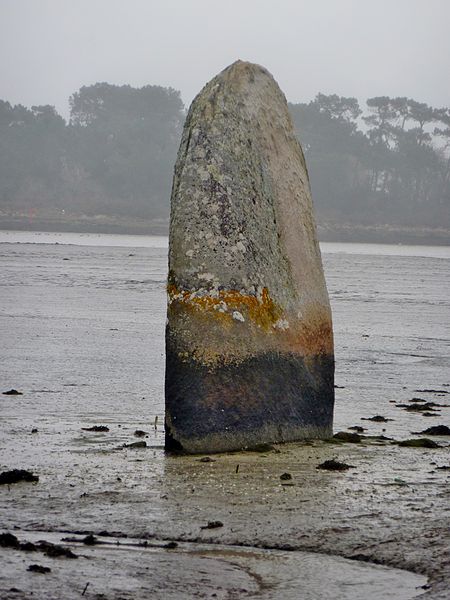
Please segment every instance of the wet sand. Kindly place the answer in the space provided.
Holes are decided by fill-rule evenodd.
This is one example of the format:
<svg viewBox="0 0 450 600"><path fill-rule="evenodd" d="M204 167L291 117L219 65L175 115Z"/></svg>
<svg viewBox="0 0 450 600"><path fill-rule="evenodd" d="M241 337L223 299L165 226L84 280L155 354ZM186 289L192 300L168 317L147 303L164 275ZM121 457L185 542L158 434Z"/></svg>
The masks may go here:
<svg viewBox="0 0 450 600"><path fill-rule="evenodd" d="M387 440L364 438L361 443L316 442L278 446L272 451L213 455L208 463L195 456L166 456L163 451L162 406L165 248L124 248L5 244L1 246L2 278L2 391L17 387L23 396L1 396L0 470L25 468L39 475L39 482L0 486L0 530L13 532L21 541L41 539L57 542L63 537L107 533L135 543L162 544L177 541L179 548L113 550L103 545L89 547L71 542L75 553L92 557L70 562L1 547L0 597L29 598L58 598L58 582L66 581L65 597L79 597L88 581L85 597L128 598L151 597L218 597L297 598L298 591L289 590L299 573L297 563L311 564L306 573L316 573L310 598L343 597L351 588L366 598L387 598L389 593L372 586L383 581L381 572L371 576L372 587L363 588L363 578L344 564L313 562L296 551L351 558L352 568L372 563L405 569L427 576L430 589L415 589L431 600L449 598L449 469L448 437L432 437L442 447L434 449L400 447ZM324 256L334 313L337 354L337 397L335 431L363 425L366 435L405 439L430 426L449 423L449 407L434 407L432 418L398 407L416 397L442 405L450 404L448 361L449 338L448 307L450 270L448 258L407 256L376 257L332 252ZM315 467L331 457L355 467L343 472L320 471ZM28 572L26 567L35 562L53 569L46 574ZM379 414L393 420L386 423L360 420ZM84 431L92 425L108 425L108 432ZM146 449L122 447L136 441L146 441ZM339 593L331 584L348 572ZM393 598L399 598L392 582L388 586ZM147 437L135 437L136 429L147 431ZM413 582L412 588L426 584L423 578ZM206 527L217 520L222 526ZM292 479L279 479L288 472Z"/></svg>

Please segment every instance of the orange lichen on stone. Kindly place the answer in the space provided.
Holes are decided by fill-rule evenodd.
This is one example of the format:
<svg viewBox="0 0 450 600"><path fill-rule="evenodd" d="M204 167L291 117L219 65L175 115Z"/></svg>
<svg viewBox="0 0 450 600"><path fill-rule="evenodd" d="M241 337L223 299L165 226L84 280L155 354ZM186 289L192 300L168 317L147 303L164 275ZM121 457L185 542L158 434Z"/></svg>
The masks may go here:
<svg viewBox="0 0 450 600"><path fill-rule="evenodd" d="M243 315L244 319L248 319L253 323L266 330L271 330L274 325L281 316L283 311L279 305L271 299L267 288L263 288L262 292L260 297L248 294L244 294L236 290L219 290L215 296L209 295L199 295L185 290L181 291L173 284L169 284L167 290L169 298L169 305L173 302L180 302L187 306L190 306L200 311L206 312L213 315L222 320L233 320L233 313L237 312Z"/></svg>
<svg viewBox="0 0 450 600"><path fill-rule="evenodd" d="M210 332L215 330L214 327L224 330L234 327L234 335L222 344L219 350L215 344L211 346L208 342L209 336L203 337L203 333L191 335L189 340L198 339L195 348L189 354L195 355L202 362L216 362L222 354L224 362L256 353L269 349L281 352L298 354L304 357L310 356L329 355L333 354L333 334L330 314L326 307L311 305L303 310L301 318L285 312L270 296L269 290L265 287L259 296L242 293L236 290L218 290L214 295L184 290L171 283L167 288L172 315L179 314L190 315L191 324L197 322L192 331L204 332L203 326L208 327ZM241 330L238 320L248 327Z"/></svg>

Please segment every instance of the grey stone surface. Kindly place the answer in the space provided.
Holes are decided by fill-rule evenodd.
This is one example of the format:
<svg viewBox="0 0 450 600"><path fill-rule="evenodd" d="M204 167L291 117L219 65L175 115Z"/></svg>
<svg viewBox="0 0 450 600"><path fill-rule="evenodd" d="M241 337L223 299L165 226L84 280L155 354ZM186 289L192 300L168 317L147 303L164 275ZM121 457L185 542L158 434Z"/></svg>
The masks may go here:
<svg viewBox="0 0 450 600"><path fill-rule="evenodd" d="M333 402L333 345L331 315L315 228L308 176L302 151L294 133L285 98L272 76L260 66L238 61L210 81L195 99L188 114L176 164L171 203L169 259L166 389L166 422L168 447L181 445L187 452L218 451L245 447L260 442L293 440L308 437L325 437L331 434Z"/></svg>

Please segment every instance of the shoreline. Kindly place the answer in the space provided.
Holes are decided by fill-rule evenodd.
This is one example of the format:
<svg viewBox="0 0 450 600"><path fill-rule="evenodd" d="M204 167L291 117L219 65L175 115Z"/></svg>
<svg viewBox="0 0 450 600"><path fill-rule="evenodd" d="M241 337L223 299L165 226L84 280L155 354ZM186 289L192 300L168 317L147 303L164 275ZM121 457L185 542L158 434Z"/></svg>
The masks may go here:
<svg viewBox="0 0 450 600"><path fill-rule="evenodd" d="M92 217L76 216L67 219L47 218L33 218L0 216L0 230L23 231L40 231L70 233L98 233L132 235L168 236L169 230L168 219L148 219L109 217L102 215ZM446 246L450 245L450 229L444 227L440 228L427 228L391 226L386 224L370 225L342 223L318 222L317 226L318 238L320 242L343 243L407 244L416 245L427 245Z"/></svg>

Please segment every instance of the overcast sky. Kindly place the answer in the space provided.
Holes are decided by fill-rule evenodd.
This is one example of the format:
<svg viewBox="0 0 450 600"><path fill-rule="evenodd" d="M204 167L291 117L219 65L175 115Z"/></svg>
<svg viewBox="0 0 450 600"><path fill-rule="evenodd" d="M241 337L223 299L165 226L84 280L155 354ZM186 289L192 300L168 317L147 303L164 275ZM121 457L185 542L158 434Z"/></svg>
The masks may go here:
<svg viewBox="0 0 450 600"><path fill-rule="evenodd" d="M188 103L211 77L238 58L262 64L272 72L291 102L308 102L319 92L358 97L362 101L374 95L407 96L434 106L450 106L450 0L160 0L0 0L0 98L29 106L36 104L52 104L67 117L68 97L80 87L101 81L136 86L155 84L172 87L181 91L184 102Z"/></svg>

